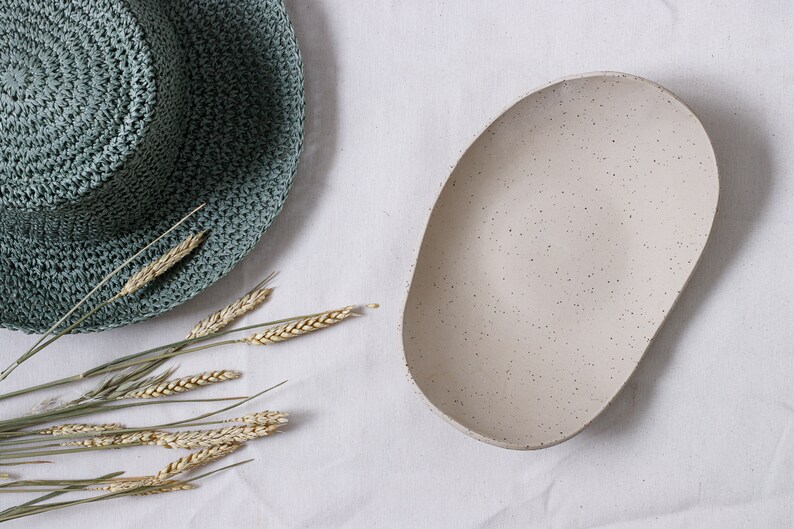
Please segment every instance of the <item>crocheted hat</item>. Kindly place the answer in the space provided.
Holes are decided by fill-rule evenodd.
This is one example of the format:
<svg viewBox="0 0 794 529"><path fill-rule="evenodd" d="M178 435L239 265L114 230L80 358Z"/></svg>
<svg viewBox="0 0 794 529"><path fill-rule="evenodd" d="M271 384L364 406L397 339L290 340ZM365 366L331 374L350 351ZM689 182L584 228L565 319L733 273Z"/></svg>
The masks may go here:
<svg viewBox="0 0 794 529"><path fill-rule="evenodd" d="M4 0L0 5L0 326L42 333L91 290L100 279L202 202L207 205L184 225L145 253L126 275L122 273L97 294L97 300L110 298L137 267L153 260L193 232L209 229L208 237L198 251L144 290L107 307L81 327L82 331L100 330L150 318L187 300L226 274L256 243L283 206L302 146L304 110L302 64L293 31L281 0Z"/></svg>

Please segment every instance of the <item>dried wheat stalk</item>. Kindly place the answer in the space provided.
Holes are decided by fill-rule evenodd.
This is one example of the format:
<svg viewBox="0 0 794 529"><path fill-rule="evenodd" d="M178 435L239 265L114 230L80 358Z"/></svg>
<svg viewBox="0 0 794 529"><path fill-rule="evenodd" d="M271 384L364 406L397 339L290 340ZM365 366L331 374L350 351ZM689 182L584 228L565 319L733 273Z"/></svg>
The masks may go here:
<svg viewBox="0 0 794 529"><path fill-rule="evenodd" d="M240 377L241 373L237 371L227 370L221 370L219 371L211 371L167 381L139 389L125 394L117 398L118 400L125 399L143 399L154 398L182 393L207 385L236 379Z"/></svg>
<svg viewBox="0 0 794 529"><path fill-rule="evenodd" d="M195 485L174 480L167 482L163 488L154 489L132 494L134 496L143 496L179 491L190 490L195 488Z"/></svg>
<svg viewBox="0 0 794 529"><path fill-rule="evenodd" d="M254 334L238 341L244 343L254 345L266 345L279 342L321 329L340 322L353 315L353 307L349 306L342 309L327 312L315 317L306 318L270 329L263 332Z"/></svg>
<svg viewBox="0 0 794 529"><path fill-rule="evenodd" d="M64 446L75 446L92 447L135 444L154 445L170 448L180 448L189 449L241 443L274 433L281 426L287 422L286 414L279 412L268 412L270 419L263 415L257 419L261 423L241 425L209 430L195 430L172 432L149 430L106 436L98 436L87 439L61 443Z"/></svg>
<svg viewBox="0 0 794 529"><path fill-rule="evenodd" d="M230 427L212 430L203 430L166 433L157 435L155 441L148 443L172 449L176 448L189 449L231 444L237 444L270 435L278 430L280 424L272 424L270 425L251 425Z"/></svg>
<svg viewBox="0 0 794 529"><path fill-rule="evenodd" d="M98 432L105 431L109 431L123 429L123 425L116 423L111 423L107 424L63 424L50 427L36 432L39 434L56 436Z"/></svg>
<svg viewBox="0 0 794 529"><path fill-rule="evenodd" d="M170 479L174 476L213 462L234 452L239 449L242 445L238 444L223 444L205 448L201 450L178 459L170 463L155 474L154 478L163 481Z"/></svg>
<svg viewBox="0 0 794 529"><path fill-rule="evenodd" d="M192 252L195 248L199 246L206 236L207 231L203 231L195 234L192 234L176 246L171 249L162 256L142 268L131 277L113 299L117 299L132 294L142 288L174 266Z"/></svg>
<svg viewBox="0 0 794 529"><path fill-rule="evenodd" d="M113 435L98 436L87 439L61 443L62 446L75 446L94 447L116 445L141 444L154 444L154 441L162 432L147 430Z"/></svg>
<svg viewBox="0 0 794 529"><path fill-rule="evenodd" d="M156 486L160 488L139 492L132 495L149 495L175 491L188 490L195 488L192 484L176 480L161 480L154 477L147 477L149 478L134 480L119 480L107 486L94 488L89 490L116 492L127 491L139 488Z"/></svg>
<svg viewBox="0 0 794 529"><path fill-rule="evenodd" d="M288 414L283 412L271 411L266 411L250 414L236 418L224 420L224 422L240 422L251 425L262 425L267 426L275 424L284 424L288 422Z"/></svg>
<svg viewBox="0 0 794 529"><path fill-rule="evenodd" d="M220 331L233 321L254 309L263 303L269 296L272 292L272 288L266 288L261 286L271 278L268 278L242 297L233 303L211 314L195 325L186 338L188 340L213 334Z"/></svg>

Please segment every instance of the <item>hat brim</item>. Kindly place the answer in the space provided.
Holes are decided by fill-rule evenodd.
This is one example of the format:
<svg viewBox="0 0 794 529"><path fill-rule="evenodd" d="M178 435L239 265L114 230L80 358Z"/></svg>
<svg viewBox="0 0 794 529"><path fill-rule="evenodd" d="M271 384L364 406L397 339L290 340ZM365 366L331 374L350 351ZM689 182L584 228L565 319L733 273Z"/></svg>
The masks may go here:
<svg viewBox="0 0 794 529"><path fill-rule="evenodd" d="M210 230L207 239L198 250L171 271L136 294L113 303L82 325L77 332L88 332L117 327L154 317L188 300L228 273L256 244L282 208L295 173L303 141L304 107L302 60L292 27L281 0L167 0L168 11L184 52L190 90L183 145L163 196L163 205L136 230L104 239L47 241L35 234L0 233L0 326L30 332L44 332L97 284L105 275L167 229L198 204L207 204L188 223L152 248L135 263L139 266L159 256L191 232ZM111 297L136 268L134 264L95 295L97 301Z"/></svg>

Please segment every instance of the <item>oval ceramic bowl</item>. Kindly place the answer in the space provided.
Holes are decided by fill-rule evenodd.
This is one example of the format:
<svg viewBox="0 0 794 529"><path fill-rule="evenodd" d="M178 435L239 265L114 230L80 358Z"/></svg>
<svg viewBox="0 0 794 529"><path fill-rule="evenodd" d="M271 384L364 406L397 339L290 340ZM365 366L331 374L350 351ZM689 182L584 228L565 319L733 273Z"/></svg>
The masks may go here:
<svg viewBox="0 0 794 529"><path fill-rule="evenodd" d="M660 86L636 76L606 72L573 76L543 87L511 106L476 139L463 155L444 186L431 213L419 254L403 317L403 339L407 366L414 381L432 407L459 429L483 441L511 449L537 449L558 443L578 433L606 407L630 377L688 280L706 244L717 208L719 185L715 154L700 120L677 97Z"/></svg>

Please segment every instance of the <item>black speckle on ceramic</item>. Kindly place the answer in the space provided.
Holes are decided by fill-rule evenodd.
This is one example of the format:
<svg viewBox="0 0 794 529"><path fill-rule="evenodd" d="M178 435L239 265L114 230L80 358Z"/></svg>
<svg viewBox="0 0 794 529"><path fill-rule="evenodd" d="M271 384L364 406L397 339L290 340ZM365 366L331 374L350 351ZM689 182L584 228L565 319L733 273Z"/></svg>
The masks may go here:
<svg viewBox="0 0 794 529"><path fill-rule="evenodd" d="M669 91L642 78L618 73L596 73L567 78L532 93L507 110L465 152L441 192L427 226L407 298L403 324L404 349L409 373L431 405L455 426L481 440L506 448L531 449L553 445L575 435L604 409L628 379L689 278L706 243L716 211L719 187L716 160L707 134L695 115Z"/></svg>

